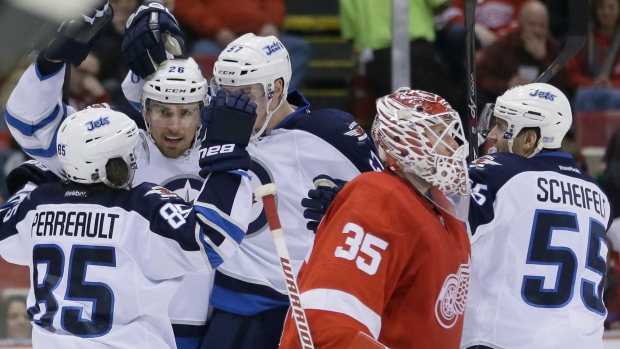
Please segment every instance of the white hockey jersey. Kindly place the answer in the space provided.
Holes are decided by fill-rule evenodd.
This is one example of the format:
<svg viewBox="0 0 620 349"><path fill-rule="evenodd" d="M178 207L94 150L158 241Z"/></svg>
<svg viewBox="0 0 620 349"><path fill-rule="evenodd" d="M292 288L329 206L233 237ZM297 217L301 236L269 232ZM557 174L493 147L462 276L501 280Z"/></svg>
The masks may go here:
<svg viewBox="0 0 620 349"><path fill-rule="evenodd" d="M244 236L244 228L229 220L214 206L204 202L203 198L211 195L209 181L218 177L241 183L244 176L230 173L210 174L193 206L165 188L147 182L129 190L93 189L92 185L50 183L35 187L29 184L0 208L0 254L6 261L31 267L31 287L27 301L29 317L33 323L33 347L50 349L115 348L175 348L175 340L166 309L183 276L194 272L209 273L235 252ZM246 200L252 200L247 186L240 185L239 190L246 193Z"/></svg>
<svg viewBox="0 0 620 349"><path fill-rule="evenodd" d="M327 174L335 178L350 180L363 171L381 170L382 166L375 153L374 143L348 113L331 109L310 112L307 100L297 90L288 93L287 101L298 109L278 125L269 135L249 144L247 149L254 161L250 173L252 177L251 185L253 189L269 183L275 183L278 188L276 201L281 222L294 271L298 273L314 239L314 233L307 229L301 200L307 196L308 190L314 189L313 178L321 174ZM285 282L262 204L260 200L253 203L251 220L244 242L235 256L220 266L215 274L215 281L211 297L213 307L237 314L250 315L289 303ZM130 73L123 83L123 92L131 104L138 109L143 81Z"/></svg>
<svg viewBox="0 0 620 349"><path fill-rule="evenodd" d="M5 117L10 131L25 152L58 174L60 166L56 153L56 130L65 117L75 112L73 108L62 103L61 98L65 67L53 74L42 77L35 62L28 69L21 78L9 99L5 112ZM199 175L198 152L193 150L175 159L165 158L149 137L145 137L148 144L151 159L147 167L141 166L137 169L133 182L134 186L146 182L158 184L174 192L187 202L192 202L196 197L203 183L203 179ZM182 332L192 336L202 337L208 316L210 292L214 273L207 274L191 274L185 277L179 290L181 295L172 299L169 315L176 331L180 327ZM236 195L233 187L232 198L227 198L223 195L214 195L206 198L207 202L215 206L223 213L242 226L247 227L247 216L251 203L242 200L234 201ZM139 125L144 123L140 113L128 107L128 110L121 110L134 119ZM252 194L242 193L238 197ZM214 184L215 188L223 184ZM138 86L141 92L141 81ZM244 183L250 180L246 178Z"/></svg>
<svg viewBox="0 0 620 349"><path fill-rule="evenodd" d="M294 271L298 272L314 241L314 233L307 229L301 201L313 187L313 178L321 174L327 174L335 178L350 180L362 172L383 169L375 154L374 144L348 113L335 110L322 110L310 112L308 103L296 90L288 95L289 103L299 108L285 119L268 135L249 145L248 150L253 159L251 171L253 188L269 183L275 183L278 188L276 201L281 222ZM262 202L255 202L252 211L252 219L244 243L236 255L221 266L216 273L212 297L212 306L235 314L252 315L280 305L288 305L287 289L273 240L269 230Z"/></svg>
<svg viewBox="0 0 620 349"><path fill-rule="evenodd" d="M608 199L591 177L581 171L570 155L563 153L542 153L529 159L509 153L500 153L478 159L470 167L470 178L472 182L472 196L469 221L471 228L472 254L470 287L461 347L466 348L479 344L495 348L526 349L602 349L603 322L606 316L602 295L607 253L606 232L611 223L611 213Z"/></svg>

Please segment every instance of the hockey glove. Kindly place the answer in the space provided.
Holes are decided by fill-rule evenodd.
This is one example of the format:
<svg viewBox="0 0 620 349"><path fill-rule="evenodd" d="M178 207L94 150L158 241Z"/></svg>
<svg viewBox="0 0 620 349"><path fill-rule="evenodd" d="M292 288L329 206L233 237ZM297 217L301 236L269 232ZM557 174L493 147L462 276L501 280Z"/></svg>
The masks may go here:
<svg viewBox="0 0 620 349"><path fill-rule="evenodd" d="M29 160L12 170L6 177L6 183L9 195L10 197L17 192L22 187L29 182L31 182L37 185L48 183L59 183L61 179L46 167L36 160Z"/></svg>
<svg viewBox="0 0 620 349"><path fill-rule="evenodd" d="M139 7L129 18L126 24L126 29L121 49L124 58L130 69L137 75L144 78L154 73L159 65L167 59L166 51L176 57L180 57L184 54L185 50L184 36L179 27L178 23L171 13L163 5L158 2L148 2Z"/></svg>
<svg viewBox="0 0 620 349"><path fill-rule="evenodd" d="M246 149L256 120L256 104L250 101L250 97L238 91L233 92L226 101L226 91L220 90L210 104L201 110L201 118L207 134L201 144L199 164L201 168L200 175L205 178L208 173L238 170L248 171L253 163Z"/></svg>
<svg viewBox="0 0 620 349"><path fill-rule="evenodd" d="M58 30L58 34L49 43L42 53L45 59L58 62L59 61L71 63L75 66L79 66L84 61L93 45L101 36L104 30L111 21L113 17L113 10L107 1L103 1L98 7L87 13L63 22Z"/></svg>
<svg viewBox="0 0 620 349"><path fill-rule="evenodd" d="M319 224L335 197L347 182L339 179L335 179L327 175L318 175L313 181L316 188L308 191L308 198L302 199L301 205L306 208L303 214L304 218L308 219L307 228L315 233Z"/></svg>

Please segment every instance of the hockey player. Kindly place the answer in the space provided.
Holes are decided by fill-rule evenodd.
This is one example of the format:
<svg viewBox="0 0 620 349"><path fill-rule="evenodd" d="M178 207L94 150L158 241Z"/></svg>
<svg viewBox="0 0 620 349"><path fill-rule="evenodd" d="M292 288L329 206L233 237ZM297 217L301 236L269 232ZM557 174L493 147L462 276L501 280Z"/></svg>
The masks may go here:
<svg viewBox="0 0 620 349"><path fill-rule="evenodd" d="M313 249L298 278L301 298L315 346L319 348L348 348L359 332L363 332L391 348L457 349L460 342L470 269L470 249L468 235L463 222L467 217L469 194L466 164L467 146L458 115L444 99L434 94L417 90L402 89L377 101L377 113L372 129L372 134L382 160L387 169L380 173L364 173L347 184L337 196L318 229ZM287 318L280 348L301 348L293 317Z"/></svg>
<svg viewBox="0 0 620 349"><path fill-rule="evenodd" d="M494 106L481 116L480 132L493 142L492 154L482 157L470 165L469 173L472 184L469 224L471 229L472 265L469 297L466 308L462 347L467 349L540 348L602 348L603 323L606 315L602 294L608 248L605 237L612 220L608 198L589 175L582 172L569 154L559 152L560 145L572 122L572 114L568 100L562 92L548 84L534 83L510 89L498 98ZM313 191L314 200L306 200L309 212L317 219L335 191L324 187Z"/></svg>
<svg viewBox="0 0 620 349"><path fill-rule="evenodd" d="M251 162L243 144L235 143L241 138L207 137L204 146L235 146L234 157L246 156L246 168L238 168L239 161L225 156L201 158L202 175L208 177L193 206L162 186L146 183L131 187L139 152L135 151L143 146L136 123L123 114L106 108L90 108L70 115L60 124L55 146L65 182L35 185L45 177L36 175L24 179L27 184L4 205L0 207L0 255L10 262L29 266L32 280L28 300L28 313L33 326L33 348L175 348L175 341L166 310L181 277L192 272L210 272L235 252L244 236L245 227L206 202L205 198L213 195L211 180L217 177L237 183L240 209L247 209L252 201L246 172ZM253 107L240 98L237 122L254 125ZM212 107L205 117L213 125L220 124Z"/></svg>
<svg viewBox="0 0 620 349"><path fill-rule="evenodd" d="M483 157L471 164L469 173L472 184L472 199L469 218L472 248L472 273L461 348L509 348L513 349L572 348L602 349L603 321L606 315L602 294L607 252L606 233L612 218L608 198L588 174L582 172L569 154L559 152L560 145L573 120L569 102L562 92L548 84L534 83L510 89L497 99L493 109L494 125L488 134L497 152Z"/></svg>
<svg viewBox="0 0 620 349"><path fill-rule="evenodd" d="M207 83L193 59L175 59L164 61L160 66L150 60L154 57L165 59L166 55L163 46L149 45L149 40L155 39L148 26L153 14L157 14L160 22L161 33L176 33L175 42L183 42L173 17L159 3L151 3L140 7L128 23L126 43L130 49L132 69L139 63L152 69L143 90L137 97L138 106L143 106L141 114L131 108L122 109L124 113L128 114L145 129L140 131L150 153L150 164L137 168L133 181L134 185L144 182L156 183L175 193L188 202L192 202L196 197L203 183L202 177L198 175L200 168L198 164L200 143L197 139L203 137L204 129L200 117L200 111L207 100ZM60 167L56 152L56 132L61 122L75 111L60 100L66 63L79 64L82 52L95 44L96 34L91 34L103 28L102 20L107 17L95 17L92 23L93 28L86 26L86 32L94 37L86 44L76 41L75 37L83 38L83 28L61 33L38 57L36 62L24 73L7 104L5 116L13 136L27 153L58 174ZM170 309L170 315L179 348L194 349L198 348L206 330L209 307L209 297L213 274L189 274L182 282L178 297L173 298ZM239 222L243 221L244 211L235 209L234 202L237 184L225 181L212 187L218 188L218 194L206 198L207 202ZM143 60L148 58L148 66Z"/></svg>
<svg viewBox="0 0 620 349"><path fill-rule="evenodd" d="M332 110L310 111L309 104L298 91L287 92L292 72L288 52L279 40L273 36L263 37L247 34L231 43L220 55L215 65L212 88L230 93L238 89L247 94L258 106L253 138L247 148L253 160L251 171L253 187L275 182L279 190L277 201L287 244L295 272L299 269L314 239L314 234L306 229L301 200L313 186L312 179L322 173L350 180L361 172L381 169L373 143L348 113ZM261 203L254 203L251 222L244 243L245 248L222 266L222 273L216 272L211 304L215 308L204 343L212 348L277 348L289 303L285 283Z"/></svg>

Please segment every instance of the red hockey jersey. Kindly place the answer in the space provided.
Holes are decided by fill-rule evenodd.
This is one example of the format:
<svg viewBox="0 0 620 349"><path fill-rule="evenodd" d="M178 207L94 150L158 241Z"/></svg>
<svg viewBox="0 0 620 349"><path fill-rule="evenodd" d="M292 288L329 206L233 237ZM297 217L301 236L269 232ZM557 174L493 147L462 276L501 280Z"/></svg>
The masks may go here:
<svg viewBox="0 0 620 349"><path fill-rule="evenodd" d="M444 212L439 212L399 177L387 171L363 173L347 184L334 201L319 228L311 255L300 271L298 280L302 304L305 309L315 348L346 348L361 330L390 348L443 349L459 348L469 278L470 248L469 239L463 223ZM286 321L280 348L298 348L302 347L290 311Z"/></svg>

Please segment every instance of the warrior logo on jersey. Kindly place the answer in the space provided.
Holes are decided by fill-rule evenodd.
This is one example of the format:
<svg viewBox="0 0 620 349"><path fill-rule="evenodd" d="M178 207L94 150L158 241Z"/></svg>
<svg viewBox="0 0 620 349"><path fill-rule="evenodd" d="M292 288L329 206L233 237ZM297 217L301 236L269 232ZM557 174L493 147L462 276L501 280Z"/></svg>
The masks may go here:
<svg viewBox="0 0 620 349"><path fill-rule="evenodd" d="M265 230L268 224L266 214L261 200L254 199L252 207L251 220L247 230L246 237L252 236ZM253 162L249 172L251 176L251 182L250 184L252 191L260 186L274 182L272 173L269 170L261 161L253 157L252 158ZM278 199L276 193L275 201L277 205Z"/></svg>
<svg viewBox="0 0 620 349"><path fill-rule="evenodd" d="M441 326L447 329L451 328L456 324L458 317L464 313L466 305L469 281L470 277L470 261L468 260L467 264L461 264L456 274L451 274L447 276L436 302L435 309L436 318Z"/></svg>
<svg viewBox="0 0 620 349"><path fill-rule="evenodd" d="M196 175L192 175L184 174L182 175L174 176L161 183L161 187L162 186L169 190L173 192L180 197L185 201L191 204L198 195L204 181L201 176Z"/></svg>
<svg viewBox="0 0 620 349"><path fill-rule="evenodd" d="M366 139L368 137L364 130L355 122L352 122L349 126L350 131L346 132L345 135L350 136L354 136L358 138L358 141L362 141Z"/></svg>

